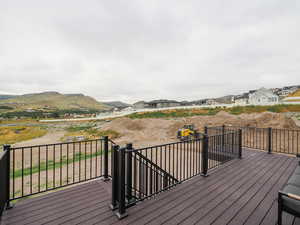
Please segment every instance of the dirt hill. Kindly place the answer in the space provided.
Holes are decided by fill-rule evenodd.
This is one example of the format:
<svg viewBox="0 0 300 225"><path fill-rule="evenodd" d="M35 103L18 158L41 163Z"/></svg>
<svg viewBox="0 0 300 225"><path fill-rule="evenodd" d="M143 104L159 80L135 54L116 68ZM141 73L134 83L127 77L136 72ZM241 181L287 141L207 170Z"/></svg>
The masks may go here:
<svg viewBox="0 0 300 225"><path fill-rule="evenodd" d="M134 143L137 147L176 141L176 131L185 124L193 123L202 133L204 126L219 126L224 124L229 125L245 126L268 127L278 128L299 129L293 120L287 117L283 114L267 112L262 113L242 114L238 116L222 111L213 116L197 116L185 118L159 119L139 119L121 118L113 120L102 127L103 130L114 130L118 132L122 135L121 138L117 139L117 143L124 144L128 142Z"/></svg>

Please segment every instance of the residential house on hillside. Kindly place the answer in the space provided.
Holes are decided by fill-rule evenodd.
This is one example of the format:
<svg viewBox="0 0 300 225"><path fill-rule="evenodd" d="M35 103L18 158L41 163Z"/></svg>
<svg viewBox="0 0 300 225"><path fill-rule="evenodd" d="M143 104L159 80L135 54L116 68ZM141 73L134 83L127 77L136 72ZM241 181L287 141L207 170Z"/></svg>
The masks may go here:
<svg viewBox="0 0 300 225"><path fill-rule="evenodd" d="M249 104L254 105L271 105L276 104L279 102L279 98L278 95L274 94L271 90L265 88L261 88L256 91L252 93L249 93Z"/></svg>
<svg viewBox="0 0 300 225"><path fill-rule="evenodd" d="M280 90L280 92L279 90L277 94L281 97L287 97L288 95L293 93L298 90L298 87L296 86L292 86L294 87L285 87Z"/></svg>
<svg viewBox="0 0 300 225"><path fill-rule="evenodd" d="M234 104L238 106L244 106L248 104L249 102L249 95L248 93L244 93L240 95L236 95L234 98Z"/></svg>
<svg viewBox="0 0 300 225"><path fill-rule="evenodd" d="M134 103L133 105L135 109L153 108L161 108L172 107L181 106L181 103L173 100L167 100L161 99L163 100L154 100L149 102L141 101Z"/></svg>
<svg viewBox="0 0 300 225"><path fill-rule="evenodd" d="M150 107L148 103L144 101L140 101L133 104L134 109L140 109L149 108Z"/></svg>
<svg viewBox="0 0 300 225"><path fill-rule="evenodd" d="M247 105L249 101L248 98L244 97L240 97L242 98L236 98L234 102L235 105L239 106L243 106Z"/></svg>
<svg viewBox="0 0 300 225"><path fill-rule="evenodd" d="M180 106L182 105L178 102L174 100L167 100L161 99L163 100L154 100L149 102L150 108L158 108L173 107Z"/></svg>
<svg viewBox="0 0 300 225"><path fill-rule="evenodd" d="M207 105L215 105L220 104L214 99L207 99L206 104Z"/></svg>

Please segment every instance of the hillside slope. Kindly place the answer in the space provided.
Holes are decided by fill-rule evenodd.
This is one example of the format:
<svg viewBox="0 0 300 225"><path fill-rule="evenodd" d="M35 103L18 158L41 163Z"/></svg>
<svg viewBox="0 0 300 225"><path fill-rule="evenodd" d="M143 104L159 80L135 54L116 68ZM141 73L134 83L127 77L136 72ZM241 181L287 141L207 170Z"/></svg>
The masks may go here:
<svg viewBox="0 0 300 225"><path fill-rule="evenodd" d="M298 89L298 90L287 96L290 97L300 97L300 89Z"/></svg>
<svg viewBox="0 0 300 225"><path fill-rule="evenodd" d="M77 109L82 110L87 109L100 111L109 109L111 107L104 104L98 102L94 99L92 97L86 96L82 94L61 94L57 92L45 92L41 93L29 94L22 95L12 98L0 100L0 106L7 106L12 107L14 111L19 111L31 109L32 110L42 110L46 111L53 110L64 110Z"/></svg>

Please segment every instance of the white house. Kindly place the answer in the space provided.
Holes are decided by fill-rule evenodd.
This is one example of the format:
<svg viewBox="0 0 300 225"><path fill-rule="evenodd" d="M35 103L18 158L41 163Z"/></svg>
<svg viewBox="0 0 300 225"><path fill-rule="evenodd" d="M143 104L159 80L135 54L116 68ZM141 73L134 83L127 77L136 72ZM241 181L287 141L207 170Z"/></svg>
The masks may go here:
<svg viewBox="0 0 300 225"><path fill-rule="evenodd" d="M238 106L244 106L248 104L248 98L244 97L240 98L238 98L234 100L234 104Z"/></svg>
<svg viewBox="0 0 300 225"><path fill-rule="evenodd" d="M252 105L269 105L278 104L279 100L279 99L278 95L276 95L270 90L265 88L261 88L254 92L249 94L249 104Z"/></svg>

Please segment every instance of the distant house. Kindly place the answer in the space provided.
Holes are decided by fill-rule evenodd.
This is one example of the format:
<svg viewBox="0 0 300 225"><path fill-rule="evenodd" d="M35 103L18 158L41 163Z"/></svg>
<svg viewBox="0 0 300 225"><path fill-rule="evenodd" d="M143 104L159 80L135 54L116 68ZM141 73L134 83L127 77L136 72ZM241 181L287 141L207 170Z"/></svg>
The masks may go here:
<svg viewBox="0 0 300 225"><path fill-rule="evenodd" d="M163 108L172 107L181 106L181 103L173 100L166 100L163 99L159 100L154 100L149 102L141 101L134 103L133 105L135 109L153 108Z"/></svg>
<svg viewBox="0 0 300 225"><path fill-rule="evenodd" d="M238 106L244 106L248 104L249 104L249 93L242 93L244 94L236 95L234 98L234 104ZM254 93L253 91L252 93Z"/></svg>
<svg viewBox="0 0 300 225"><path fill-rule="evenodd" d="M151 101L149 102L150 108L158 108L173 107L179 106L182 105L178 102L173 100L165 100L161 99L163 100L157 100Z"/></svg>
<svg viewBox="0 0 300 225"><path fill-rule="evenodd" d="M237 98L234 100L234 104L238 106L244 106L248 104L249 102L248 98L244 97L240 97L242 98Z"/></svg>
<svg viewBox="0 0 300 225"><path fill-rule="evenodd" d="M279 101L279 99L278 95L274 94L271 90L265 88L261 88L254 92L250 93L249 94L249 104L254 105L270 105L277 104Z"/></svg>
<svg viewBox="0 0 300 225"><path fill-rule="evenodd" d="M297 91L298 89L298 87L284 87L284 88L278 91L277 94L281 97L286 97L291 94Z"/></svg>
<svg viewBox="0 0 300 225"><path fill-rule="evenodd" d="M135 103L134 102L133 107L136 109L140 109L149 108L149 104L146 102L144 101L140 101Z"/></svg>
<svg viewBox="0 0 300 225"><path fill-rule="evenodd" d="M214 99L207 99L206 101L206 105L216 105L219 103Z"/></svg>

